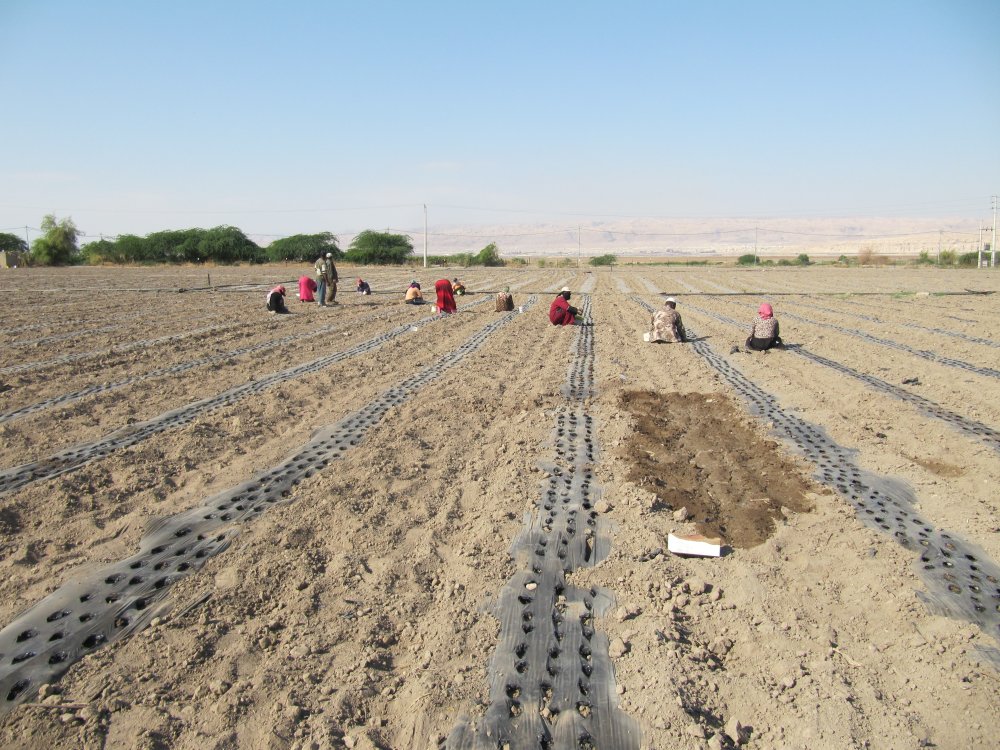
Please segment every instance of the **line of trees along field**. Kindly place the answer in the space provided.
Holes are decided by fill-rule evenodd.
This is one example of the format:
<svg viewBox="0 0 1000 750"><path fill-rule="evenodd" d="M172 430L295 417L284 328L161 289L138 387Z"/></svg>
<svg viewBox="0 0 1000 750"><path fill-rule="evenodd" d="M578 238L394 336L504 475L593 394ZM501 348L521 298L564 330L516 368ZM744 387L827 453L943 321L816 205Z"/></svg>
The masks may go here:
<svg viewBox="0 0 1000 750"><path fill-rule="evenodd" d="M405 264L414 258L413 242L407 235L367 230L356 235L346 251L340 248L337 237L328 232L295 235L275 240L265 247L260 247L235 226L161 231L142 236L128 234L112 239L101 239L79 247L78 243L81 233L70 218L59 220L51 214L42 220L42 235L33 242L29 250L27 243L16 235L0 232L0 249L23 254L31 265L195 263L222 263L311 262L330 252L334 258L365 265ZM428 257L433 264L504 266L496 245L491 243L478 252Z"/></svg>

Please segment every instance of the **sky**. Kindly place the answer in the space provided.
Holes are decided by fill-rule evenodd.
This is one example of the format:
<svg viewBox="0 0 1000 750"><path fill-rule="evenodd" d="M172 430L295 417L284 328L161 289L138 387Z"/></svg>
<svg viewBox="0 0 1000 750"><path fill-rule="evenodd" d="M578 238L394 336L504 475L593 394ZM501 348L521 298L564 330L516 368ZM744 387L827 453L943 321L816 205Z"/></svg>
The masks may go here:
<svg viewBox="0 0 1000 750"><path fill-rule="evenodd" d="M566 225L634 218L887 216L989 218L991 195L1000 192L1000 6L997 0L757 2L542 2L276 2L0 0L0 232L37 227L45 213L71 218L88 237L230 223L257 237L326 231L344 235L367 228L412 230L422 226L425 204L430 226Z"/></svg>

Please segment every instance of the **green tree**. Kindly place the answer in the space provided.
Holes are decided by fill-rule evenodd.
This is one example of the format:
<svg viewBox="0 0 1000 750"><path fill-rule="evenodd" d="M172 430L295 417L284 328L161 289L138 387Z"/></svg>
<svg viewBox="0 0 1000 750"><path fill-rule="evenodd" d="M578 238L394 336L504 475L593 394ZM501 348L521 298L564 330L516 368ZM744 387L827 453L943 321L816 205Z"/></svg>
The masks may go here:
<svg viewBox="0 0 1000 750"><path fill-rule="evenodd" d="M32 246L31 254L32 262L41 265L67 265L77 260L78 252L77 241L80 233L70 217L57 222L55 215L47 215L42 219L41 228L43 235L35 240Z"/></svg>
<svg viewBox="0 0 1000 750"><path fill-rule="evenodd" d="M267 259L272 262L291 261L312 261L327 253L332 253L334 259L339 259L343 254L337 243L337 238L328 231L316 234L299 234L275 240L266 247Z"/></svg>
<svg viewBox="0 0 1000 750"><path fill-rule="evenodd" d="M8 233L0 232L0 251L15 253L26 253L28 250L28 246L24 239L16 235Z"/></svg>
<svg viewBox="0 0 1000 750"><path fill-rule="evenodd" d="M497 267L506 265L500 256L499 251L495 243L491 243L486 246L477 254L473 260L473 264L477 265L481 265L489 267Z"/></svg>
<svg viewBox="0 0 1000 750"><path fill-rule="evenodd" d="M736 260L739 265L756 265L758 262L758 255L751 253L742 255Z"/></svg>
<svg viewBox="0 0 1000 750"><path fill-rule="evenodd" d="M594 257L589 260L589 264L593 266L613 266L617 261L616 255L612 254L606 254L604 255Z"/></svg>
<svg viewBox="0 0 1000 750"><path fill-rule="evenodd" d="M368 265L377 265L404 264L413 252L413 245L410 237L405 235L379 232L371 230L365 230L355 237L344 257L347 261Z"/></svg>
<svg viewBox="0 0 1000 750"><path fill-rule="evenodd" d="M806 266L811 265L811 261L808 254L802 253L797 256L796 261L798 265Z"/></svg>

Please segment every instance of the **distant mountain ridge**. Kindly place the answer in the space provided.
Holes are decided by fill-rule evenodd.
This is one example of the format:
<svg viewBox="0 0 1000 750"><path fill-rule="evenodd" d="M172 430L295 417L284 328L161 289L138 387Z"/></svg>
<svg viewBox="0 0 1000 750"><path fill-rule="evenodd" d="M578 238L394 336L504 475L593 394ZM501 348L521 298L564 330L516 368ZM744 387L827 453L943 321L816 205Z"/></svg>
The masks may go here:
<svg viewBox="0 0 1000 750"><path fill-rule="evenodd" d="M975 219L873 217L794 218L753 218L627 219L582 222L578 225L556 223L428 226L427 254L444 255L460 252L475 252L494 241L503 256L594 256L608 253L623 256L666 255L738 255L754 251L755 241L758 254L788 255L804 252L822 255L855 254L865 246L884 254L915 254L921 251L936 252L939 247L964 252L976 250L980 230ZM406 233L412 238L417 255L423 254L423 229L393 228L394 232ZM344 248L351 242L353 234L340 234L339 238ZM982 238L989 243L989 232Z"/></svg>

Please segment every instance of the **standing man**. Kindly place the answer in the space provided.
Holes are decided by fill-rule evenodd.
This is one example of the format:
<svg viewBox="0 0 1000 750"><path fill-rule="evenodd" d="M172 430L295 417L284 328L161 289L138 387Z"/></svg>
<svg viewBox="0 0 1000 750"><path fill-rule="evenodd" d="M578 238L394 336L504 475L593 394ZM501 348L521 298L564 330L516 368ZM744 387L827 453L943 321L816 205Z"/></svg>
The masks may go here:
<svg viewBox="0 0 1000 750"><path fill-rule="evenodd" d="M317 286L317 298L319 306L326 306L327 280L329 275L328 270L330 253L326 258L322 255L315 261L315 271Z"/></svg>
<svg viewBox="0 0 1000 750"><path fill-rule="evenodd" d="M326 253L326 260L328 275L326 279L327 287L327 304L338 304L336 301L337 286L339 279L338 273L334 263L332 253Z"/></svg>

